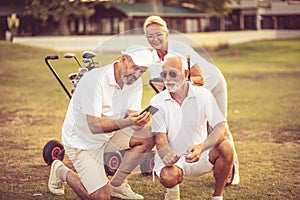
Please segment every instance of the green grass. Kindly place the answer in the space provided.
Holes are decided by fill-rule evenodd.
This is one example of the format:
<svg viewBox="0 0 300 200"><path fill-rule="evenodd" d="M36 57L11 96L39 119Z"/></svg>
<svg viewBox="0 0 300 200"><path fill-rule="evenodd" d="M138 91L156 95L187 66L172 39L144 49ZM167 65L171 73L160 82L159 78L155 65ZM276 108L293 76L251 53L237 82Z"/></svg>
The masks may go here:
<svg viewBox="0 0 300 200"><path fill-rule="evenodd" d="M268 130L271 131L299 130L299 115L300 111L299 107L300 87L299 83L300 71L300 60L299 55L300 51L299 40L289 40L285 41L262 41L249 43L242 45L237 45L226 51L238 49L240 56L218 57L214 60L223 72L228 82L229 98L229 119L233 125L236 124L238 129L242 129L262 131ZM221 54L225 52L217 52Z"/></svg>
<svg viewBox="0 0 300 200"><path fill-rule="evenodd" d="M300 39L293 40L259 41L231 46L227 49L210 51L210 54L227 79L229 95L229 106L228 121L234 137L240 163L241 183L237 186L225 188L225 199L300 199L300 121L299 117L300 87ZM0 199L78 199L71 188L67 186L65 195L61 197L55 196L48 191L47 184L50 167L45 164L42 157L42 151L44 144L52 138L60 140L61 134L61 126L65 115L69 100L48 69L44 61L45 55L58 54L61 60L51 62L60 76L65 82L70 90L71 86L67 82L67 75L72 72L76 72L78 67L73 59L62 59L65 52L57 52L52 50L33 48L0 41L0 89L1 93L0 104L0 139L0 155L2 159L0 170ZM181 198L186 200L203 199L211 199L214 181L211 173L199 178L185 178L181 186ZM135 191L144 195L146 199L163 199L165 190L159 183L157 179L153 183L151 177L145 177L137 173L129 176L129 181ZM149 86L145 84L144 107L148 104L150 98L154 93ZM63 162L70 165L67 157Z"/></svg>

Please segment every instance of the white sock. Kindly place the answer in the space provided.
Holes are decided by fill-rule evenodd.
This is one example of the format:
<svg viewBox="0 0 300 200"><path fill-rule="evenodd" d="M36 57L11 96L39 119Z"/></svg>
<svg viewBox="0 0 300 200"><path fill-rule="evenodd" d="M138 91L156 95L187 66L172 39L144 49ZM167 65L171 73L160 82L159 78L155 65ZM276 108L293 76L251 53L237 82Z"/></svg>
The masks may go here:
<svg viewBox="0 0 300 200"><path fill-rule="evenodd" d="M177 185L171 188L167 188L166 190L167 192L165 198L166 199L180 199L180 188L178 183Z"/></svg>
<svg viewBox="0 0 300 200"><path fill-rule="evenodd" d="M71 170L70 169L64 165L63 165L59 167L58 167L56 171L56 176L61 180L64 182L66 182L67 173Z"/></svg>
<svg viewBox="0 0 300 200"><path fill-rule="evenodd" d="M112 178L111 177L110 183L112 186L117 187L121 186L124 182L126 178L129 174L129 173L118 170Z"/></svg>
<svg viewBox="0 0 300 200"><path fill-rule="evenodd" d="M223 197L221 196L215 196L211 199L214 200L223 200Z"/></svg>
<svg viewBox="0 0 300 200"><path fill-rule="evenodd" d="M169 191L179 191L179 184L177 184L177 185L171 188L166 189Z"/></svg>

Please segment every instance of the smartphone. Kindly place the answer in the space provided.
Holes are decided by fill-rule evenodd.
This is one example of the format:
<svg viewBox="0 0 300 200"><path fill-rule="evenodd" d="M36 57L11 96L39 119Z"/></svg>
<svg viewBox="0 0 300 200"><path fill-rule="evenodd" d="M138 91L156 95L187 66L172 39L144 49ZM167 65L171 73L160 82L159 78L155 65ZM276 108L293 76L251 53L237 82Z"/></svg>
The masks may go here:
<svg viewBox="0 0 300 200"><path fill-rule="evenodd" d="M140 115L144 113L145 112L150 112L153 116L158 110L160 110L155 107L150 105L144 109L140 114Z"/></svg>

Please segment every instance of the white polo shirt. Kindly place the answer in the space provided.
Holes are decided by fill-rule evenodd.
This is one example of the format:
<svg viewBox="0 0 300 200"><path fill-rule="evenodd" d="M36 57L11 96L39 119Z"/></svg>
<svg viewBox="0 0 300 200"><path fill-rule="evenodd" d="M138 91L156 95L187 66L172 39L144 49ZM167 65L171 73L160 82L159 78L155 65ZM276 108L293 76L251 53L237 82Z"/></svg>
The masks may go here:
<svg viewBox="0 0 300 200"><path fill-rule="evenodd" d="M91 71L84 74L77 86L70 102L66 116L62 128L62 142L66 145L75 148L84 149L88 149L100 147L106 143L112 137L113 133L107 133L93 134L89 129L86 117L88 115L99 117L104 117L110 119L119 119L124 118L128 110L132 110L137 111L141 109L142 89L142 81L140 78L131 85L124 85L122 89L118 86L115 80L113 63L104 67L94 69Z"/></svg>
<svg viewBox="0 0 300 200"><path fill-rule="evenodd" d="M210 91L218 84L220 80L222 75L219 69L213 64L209 62L198 54L194 49L187 44L183 42L174 40L172 39L168 39L168 54L182 55L185 59L187 55L190 55L190 59L191 67L197 63L198 63L202 72L203 76L205 80L205 86L207 86ZM151 78L159 78L160 76L160 72L162 71L161 67L162 61L159 57L155 48L152 52L153 58L156 64L152 65L149 69L150 74Z"/></svg>
<svg viewBox="0 0 300 200"><path fill-rule="evenodd" d="M181 155L186 152L186 151L190 146L204 142L207 137L207 122L208 120L213 127L219 123L226 121L219 108L212 94L206 88L194 86L190 83L188 94L180 106L175 100L171 98L170 93L166 90L159 93L152 98L150 104L158 108L159 110L156 114L152 116L152 132L159 132L167 134L169 144L173 151ZM165 166L159 156L156 155L155 160L155 170Z"/></svg>

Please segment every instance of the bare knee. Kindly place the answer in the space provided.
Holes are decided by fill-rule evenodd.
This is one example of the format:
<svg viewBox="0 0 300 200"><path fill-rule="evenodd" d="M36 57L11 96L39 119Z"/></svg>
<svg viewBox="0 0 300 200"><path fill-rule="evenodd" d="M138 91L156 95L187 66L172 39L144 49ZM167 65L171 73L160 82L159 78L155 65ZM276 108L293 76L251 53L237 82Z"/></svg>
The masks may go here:
<svg viewBox="0 0 300 200"><path fill-rule="evenodd" d="M223 141L216 147L218 149L220 153L223 158L230 161L233 160L234 154L234 149L232 143L231 144L230 140L227 139Z"/></svg>
<svg viewBox="0 0 300 200"><path fill-rule="evenodd" d="M100 188L91 194L90 195L90 199L93 200L110 200L110 190L108 185L106 183L106 185Z"/></svg>
<svg viewBox="0 0 300 200"><path fill-rule="evenodd" d="M224 161L231 162L233 160L234 154L234 149L232 143L227 139L221 142L210 151L209 156L209 160L213 165L215 164L217 159L221 157Z"/></svg>
<svg viewBox="0 0 300 200"><path fill-rule="evenodd" d="M136 147L138 146L142 152L147 152L151 151L155 144L154 136L153 135L151 132L151 131L150 127L146 127L142 129L141 130L136 132L135 135L131 137L130 144L129 144L131 148Z"/></svg>
<svg viewBox="0 0 300 200"><path fill-rule="evenodd" d="M163 186L167 188L171 188L182 182L183 178L183 174L182 169L179 168L174 165L170 166L167 166L162 169L160 173L160 182Z"/></svg>
<svg viewBox="0 0 300 200"><path fill-rule="evenodd" d="M146 138L145 137L142 141L142 145L145 150L145 152L147 152L151 151L155 144L155 141L153 136L150 137Z"/></svg>

